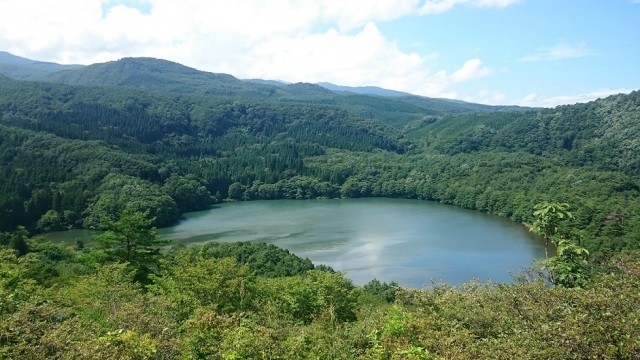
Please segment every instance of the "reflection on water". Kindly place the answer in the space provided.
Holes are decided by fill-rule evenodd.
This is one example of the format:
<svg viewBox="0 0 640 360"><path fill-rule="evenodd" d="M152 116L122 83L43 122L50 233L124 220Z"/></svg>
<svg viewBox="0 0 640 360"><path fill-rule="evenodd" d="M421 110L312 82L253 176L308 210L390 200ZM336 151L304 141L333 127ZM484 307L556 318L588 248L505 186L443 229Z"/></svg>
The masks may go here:
<svg viewBox="0 0 640 360"><path fill-rule="evenodd" d="M533 259L544 257L544 244L519 225L503 219L442 204L412 200L386 199L350 199L346 200L259 201L223 204L211 210L188 214L180 224L160 231L162 236L172 239L177 243L191 244L212 241L263 241L285 248L302 257L307 257L317 264L325 264L343 272L357 284L363 284L374 278L384 281L396 281L409 287L421 287L435 281L458 283L474 279L508 282L512 280L510 273L518 273L522 268L530 266Z"/></svg>

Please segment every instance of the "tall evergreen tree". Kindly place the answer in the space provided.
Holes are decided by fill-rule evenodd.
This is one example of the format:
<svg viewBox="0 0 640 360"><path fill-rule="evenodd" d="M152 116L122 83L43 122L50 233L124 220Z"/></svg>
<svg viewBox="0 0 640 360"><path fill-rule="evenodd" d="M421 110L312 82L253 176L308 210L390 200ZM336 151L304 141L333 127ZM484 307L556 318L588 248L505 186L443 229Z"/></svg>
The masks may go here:
<svg viewBox="0 0 640 360"><path fill-rule="evenodd" d="M158 272L158 264L160 257L160 251L162 246L167 244L167 241L160 239L156 229L151 225L153 220L148 218L147 214L141 213L127 208L122 212L117 220L104 219L102 226L105 232L93 238L98 243L98 249L104 252L108 261L127 263L136 271L135 279L140 282L147 283L149 274Z"/></svg>

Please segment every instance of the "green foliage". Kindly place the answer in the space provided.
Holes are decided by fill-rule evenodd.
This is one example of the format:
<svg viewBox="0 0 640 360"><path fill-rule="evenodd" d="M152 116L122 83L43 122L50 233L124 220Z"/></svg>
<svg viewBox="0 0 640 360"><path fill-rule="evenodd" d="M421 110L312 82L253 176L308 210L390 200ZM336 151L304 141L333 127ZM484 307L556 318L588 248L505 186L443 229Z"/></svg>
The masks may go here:
<svg viewBox="0 0 640 360"><path fill-rule="evenodd" d="M0 265L0 358L188 358L330 358L334 359L527 358L607 358L632 359L640 357L639 289L640 209L639 92L553 109L488 108L479 105L412 97L394 99L331 93L310 84L279 86L247 83L225 75L203 73L172 63L150 59L124 59L120 61L57 74L48 80L85 85L81 87L47 83L13 81L3 76L0 87L0 232ZM203 209L222 197L236 200L364 196L404 197L438 201L530 223L533 231L558 245L557 254L543 263L555 286L549 287L539 280L509 285L470 283L458 289L442 285L426 290L409 290L374 281L359 289L339 273L314 269L311 263L269 246L256 244L219 245L161 253L157 235L150 225L163 226L177 221L180 212ZM29 236L29 232L84 226L107 227L95 248L76 251Z"/></svg>
<svg viewBox="0 0 640 360"><path fill-rule="evenodd" d="M175 202L179 211L182 213L192 211L204 210L209 207L214 200L207 188L193 175L189 175L182 177L174 173L164 182L163 189Z"/></svg>
<svg viewBox="0 0 640 360"><path fill-rule="evenodd" d="M141 335L134 331L130 330L119 329L114 331L109 332L104 336L100 337L98 341L99 345L96 350L96 355L100 354L102 359L116 359L139 360L152 358L157 351L155 343L148 334Z"/></svg>
<svg viewBox="0 0 640 360"><path fill-rule="evenodd" d="M163 193L157 185L134 177L114 174L109 174L103 181L99 189L99 194L90 205L88 209L89 215L86 220L86 225L95 228L103 227L103 219L112 220L124 211L133 211L148 214L155 226L165 226L177 221L179 217L178 209L173 199Z"/></svg>
<svg viewBox="0 0 640 360"><path fill-rule="evenodd" d="M135 279L145 283L150 274L159 272L160 248L168 243L160 238L156 230L152 226L147 214L138 212L127 207L115 221L104 217L101 227L105 232L92 238L97 244L96 250L105 254L105 260L126 263L136 272Z"/></svg>
<svg viewBox="0 0 640 360"><path fill-rule="evenodd" d="M42 231L47 232L63 230L66 226L67 227L64 221L58 212L54 210L49 210L37 221L37 228Z"/></svg>
<svg viewBox="0 0 640 360"><path fill-rule="evenodd" d="M40 240L32 240L34 251L20 258L12 250L0 248L0 353L5 358L85 358L90 359L245 358L424 359L453 358L611 358L632 359L640 356L640 313L636 305L639 301L640 259L637 253L615 257L608 264L608 272L584 279L584 288L549 287L538 281L515 284L468 283L457 289L443 284L422 290L396 289L396 301L391 305L367 294L365 290L354 286L340 274L309 270L303 275L276 278L254 277L245 266L230 258L214 260L197 248L187 248L163 255L163 273L152 278L153 283L144 288L135 281L135 271L125 263L100 264L93 271L40 281L41 273L31 271L44 258L37 256L53 246ZM54 268L61 269L78 261L79 253L71 252L65 256L48 256Z"/></svg>
<svg viewBox="0 0 640 360"><path fill-rule="evenodd" d="M332 273L316 270L309 270L304 276L268 279L261 280L259 284L262 293L266 295L267 300L275 305L283 318L308 323L314 320L322 319L341 322L355 320L355 307L357 302L358 294L351 282L338 273Z"/></svg>
<svg viewBox="0 0 640 360"><path fill-rule="evenodd" d="M573 213L569 212L570 205L565 203L553 203L546 202L535 205L533 214L535 218L534 222L528 226L529 230L541 236L545 239L545 252L547 258L539 263L548 273L551 282L557 285L567 287L580 287L585 286L589 277L590 267L588 262L589 258L589 251L586 249L575 244L570 240L573 234L568 233L567 229L566 222L574 219ZM557 245L556 255L548 259L547 247L549 240Z"/></svg>
<svg viewBox="0 0 640 360"><path fill-rule="evenodd" d="M266 277L283 277L301 275L315 268L309 259L302 259L292 254L287 250L279 248L272 244L247 242L227 243L219 243L213 242L203 245L202 247L188 251L193 251L206 258L213 258L217 259L230 258L235 259L238 265L246 265L251 272L256 275Z"/></svg>
<svg viewBox="0 0 640 360"><path fill-rule="evenodd" d="M530 207L546 200L574 204L579 222L570 225L583 239L581 243L596 259L640 247L640 190L635 137L639 92L611 97L586 104L523 112L509 112L504 109L479 109L486 113L469 113L472 104L454 104L459 110L440 108L424 99L367 97L362 95L336 95L306 84L267 90L227 77L200 73L178 65L150 59L129 59L103 66L113 81L126 87L80 87L9 80L0 84L0 156L4 160L0 193L0 231L9 231L21 224L31 231L86 226L97 227L102 216L113 216L128 206L150 214L158 227L176 222L181 212L205 209L213 197L240 200L289 198L293 199L377 196L415 198L438 201L510 218L519 222L534 222ZM407 125L404 129L392 128L376 120ZM168 94L165 90L170 82L180 92ZM440 115L447 112L465 113L454 116ZM85 73L96 75L93 67ZM82 81L108 81L86 78ZM399 114L395 121L389 112Z"/></svg>
<svg viewBox="0 0 640 360"><path fill-rule="evenodd" d="M27 267L24 260L18 258L13 250L2 247L0 247L0 315L6 316L16 310L23 303L32 296L36 294L37 285L35 280L26 276L27 272Z"/></svg>
<svg viewBox="0 0 640 360"><path fill-rule="evenodd" d="M560 223L565 220L569 220L573 218L572 213L568 211L570 208L569 204L563 203L553 203L545 202L534 205L534 211L533 213L535 220L532 224L528 225L529 230L543 237L545 241L545 254L548 259L548 242L551 241L556 244L566 237L561 232L560 227Z"/></svg>
<svg viewBox="0 0 640 360"><path fill-rule="evenodd" d="M19 226L15 231L10 234L10 247L16 251L18 255L26 255L29 251L29 246L27 242L27 238L29 235L28 231L22 226Z"/></svg>
<svg viewBox="0 0 640 360"><path fill-rule="evenodd" d="M191 251L185 251L179 253L172 261L164 266L164 270L159 276L154 278L155 284L149 288L154 293L161 295L169 300L178 319L183 320L189 318L199 307L206 307L220 313L232 313L250 308L256 295L255 284L255 279L244 266L237 266L234 260L229 258L221 259L206 258L197 252Z"/></svg>
<svg viewBox="0 0 640 360"><path fill-rule="evenodd" d="M385 282L381 283L378 279L374 279L369 282L363 286L363 293L373 295L382 299L387 302L391 303L395 301L396 297L396 292L400 290L399 285L395 282L387 283Z"/></svg>
<svg viewBox="0 0 640 360"><path fill-rule="evenodd" d="M559 240L557 248L557 252L555 256L541 262L543 266L549 271L551 280L554 284L566 287L585 287L590 276L589 253L586 249L581 247L566 240Z"/></svg>
<svg viewBox="0 0 640 360"><path fill-rule="evenodd" d="M561 236L559 226L561 221L565 220L569 220L573 218L572 212L568 212L570 208L569 204L563 203L555 203L543 202L545 203L535 204L533 213L535 220L530 226L530 230L542 236L549 238L557 236Z"/></svg>

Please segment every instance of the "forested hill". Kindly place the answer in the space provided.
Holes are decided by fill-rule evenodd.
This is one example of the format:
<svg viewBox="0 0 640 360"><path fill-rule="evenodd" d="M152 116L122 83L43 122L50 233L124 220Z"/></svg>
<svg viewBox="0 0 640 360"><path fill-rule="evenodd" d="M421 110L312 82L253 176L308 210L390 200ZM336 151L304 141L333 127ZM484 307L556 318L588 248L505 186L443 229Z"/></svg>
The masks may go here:
<svg viewBox="0 0 640 360"><path fill-rule="evenodd" d="M411 96L378 96L348 92L335 93L312 83L284 84L238 80L228 75L206 73L158 59L129 59L60 71L57 66L0 54L0 359L173 359L177 358L250 359L491 359L640 358L640 310L640 92L613 96L588 103L545 109L495 107ZM267 244L240 243L168 248L153 227L177 222L183 212L205 209L222 200L348 198L389 197L439 201L524 222L545 239L558 244L556 254L520 275L516 284L467 283L460 290L445 284L414 291L374 280L360 288L342 275ZM90 247L49 242L34 233L71 228L95 228L104 230Z"/></svg>
<svg viewBox="0 0 640 360"><path fill-rule="evenodd" d="M124 86L138 89L187 94L201 94L217 97L234 97L238 99L254 98L263 101L306 104L315 103L339 106L355 115L381 120L393 125L401 126L412 120L422 119L426 116L437 115L456 114L470 112L522 111L528 109L512 106L508 107L484 105L444 99L436 99L405 94L400 97L387 95L396 93L387 90L373 93L363 93L354 88L353 92L339 91L345 87L331 88L337 91L330 91L319 85L302 83L289 85L275 82L254 80L244 81L227 74L212 73L201 71L176 63L164 60L151 58L126 58L116 61L85 66L67 66L32 61L5 53L6 57L0 57L0 73L13 78L34 80L72 85L97 86Z"/></svg>
<svg viewBox="0 0 640 360"><path fill-rule="evenodd" d="M132 202L140 209L151 209L158 225L166 225L177 220L180 212L201 209L229 195L230 190L255 183L276 184L269 197L296 197L337 196L335 188L306 175L305 158L321 155L328 149L369 152L376 151L406 152L411 146L398 132L380 123L356 117L339 108L304 104L280 104L213 97L142 91L124 87L93 87L7 80L0 83L0 151L3 160L2 191L0 196L1 230L9 230L20 224L33 228L37 224L43 230L71 226L92 226L100 216L118 211ZM125 186L135 188L134 192L122 190Z"/></svg>
<svg viewBox="0 0 640 360"><path fill-rule="evenodd" d="M412 132L415 137L425 140L431 147L439 152L450 155L493 150L512 152L523 151L533 155L556 158L568 166L594 166L599 169L621 172L640 179L640 143L638 139L640 132L640 91L635 91L627 95L617 95L584 104L556 107L535 112L498 114L468 114L443 118L437 121L421 122Z"/></svg>
<svg viewBox="0 0 640 360"><path fill-rule="evenodd" d="M78 69L63 71L39 78L43 81L74 85L97 86L125 86L139 89L156 90L165 92L186 93L201 93L213 95L240 96L269 96L274 92L274 87L241 81L230 75L204 72L176 63L164 60L149 58L123 58L121 60L91 65Z"/></svg>
<svg viewBox="0 0 640 360"><path fill-rule="evenodd" d="M382 196L436 200L525 222L531 220L533 205L542 201L570 202L580 223L572 224L590 250L602 254L640 247L640 203L638 135L639 93L614 96L589 103L546 109L516 109L495 107L493 112L442 108L435 99L412 97L389 97L333 92L314 84L277 84L242 81L227 75L202 72L172 62L145 58L132 58L49 74L46 81L32 82L0 78L0 157L2 164L0 199L0 232L24 225L31 231L98 226L100 218L117 214L127 207L149 212L158 226L172 224L184 212L206 208L214 201L259 199Z"/></svg>

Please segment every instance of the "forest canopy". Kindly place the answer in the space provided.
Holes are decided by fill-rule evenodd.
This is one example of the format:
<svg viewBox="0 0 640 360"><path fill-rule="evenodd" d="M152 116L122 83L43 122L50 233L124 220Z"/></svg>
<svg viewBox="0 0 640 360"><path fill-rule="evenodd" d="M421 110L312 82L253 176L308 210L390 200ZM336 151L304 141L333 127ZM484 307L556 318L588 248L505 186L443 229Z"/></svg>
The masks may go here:
<svg viewBox="0 0 640 360"><path fill-rule="evenodd" d="M389 97L333 92L312 84L277 85L242 81L228 75L204 73L171 62L144 58L71 68L15 69L0 78L0 316L0 358L171 359L255 359L336 358L350 359L531 358L607 358L632 359L640 357L639 289L640 269L640 91L585 103L548 109L497 107L410 96ZM344 275L271 245L244 243L186 247L160 239L155 227L172 225L186 212L205 209L223 200L389 197L438 201L523 222L559 251L519 276L515 284L469 283L459 288L437 283L430 289L405 289L375 280L362 287L354 286ZM104 230L91 245L50 243L37 233L83 227Z"/></svg>

